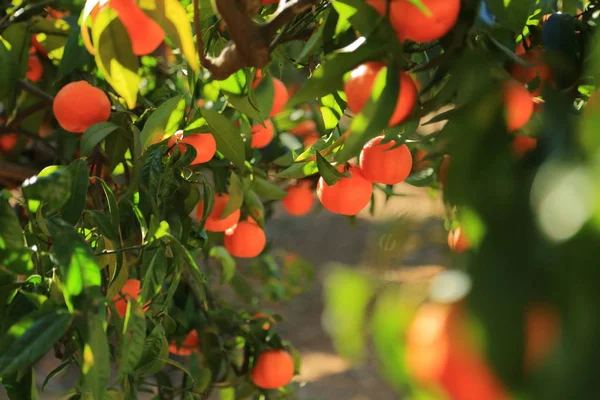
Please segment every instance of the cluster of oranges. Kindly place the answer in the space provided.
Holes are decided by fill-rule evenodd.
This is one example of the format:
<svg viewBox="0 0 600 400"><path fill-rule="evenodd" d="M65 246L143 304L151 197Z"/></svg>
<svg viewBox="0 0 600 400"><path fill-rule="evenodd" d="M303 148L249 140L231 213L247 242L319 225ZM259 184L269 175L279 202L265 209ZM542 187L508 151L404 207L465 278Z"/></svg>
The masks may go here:
<svg viewBox="0 0 600 400"><path fill-rule="evenodd" d="M287 351L280 349L270 349L260 353L254 362L254 366L250 373L252 380L256 386L265 389L275 389L287 385L294 376L295 368L293 359ZM136 279L130 279L126 281L119 294L113 298L113 302L118 315L122 318L126 316L127 306L129 301L137 301L141 292L141 282ZM191 329L182 342L178 343L176 340L172 340L169 345L169 352L176 355L183 356L189 356L195 352L199 352L201 343L197 330ZM253 320L259 320L267 318L272 323L276 322L270 317L261 313L257 313L253 315ZM262 327L266 330L270 330L270 322L265 322Z"/></svg>

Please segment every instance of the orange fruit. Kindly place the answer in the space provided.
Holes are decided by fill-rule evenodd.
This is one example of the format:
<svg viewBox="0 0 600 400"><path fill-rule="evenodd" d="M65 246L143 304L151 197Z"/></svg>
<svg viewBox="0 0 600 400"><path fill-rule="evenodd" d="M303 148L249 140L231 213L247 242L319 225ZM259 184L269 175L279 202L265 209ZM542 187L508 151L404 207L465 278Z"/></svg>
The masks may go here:
<svg viewBox="0 0 600 400"><path fill-rule="evenodd" d="M527 153L533 150L537 147L537 139L530 137L520 136L516 136L513 140L511 147L513 155L519 157L523 157Z"/></svg>
<svg viewBox="0 0 600 400"><path fill-rule="evenodd" d="M378 73L385 65L379 62L367 62L356 67L350 74L350 76L346 82L344 88L347 98L347 102L348 108L356 114L360 113L367 103L371 95L374 83ZM412 112L417 100L417 90L411 76L404 72L400 72L400 89L398 96L397 103L389 122L389 126L393 126L398 124L407 118Z"/></svg>
<svg viewBox="0 0 600 400"><path fill-rule="evenodd" d="M126 30L131 41L133 53L138 56L150 54L164 41L165 33L159 24L147 15L142 10L136 3L135 0L111 0L110 5L117 13L119 18Z"/></svg>
<svg viewBox="0 0 600 400"><path fill-rule="evenodd" d="M272 108L269 116L274 116L284 110L284 107L289 97L287 89L284 83L280 80L276 78L272 78L273 85L274 89L274 95Z"/></svg>
<svg viewBox="0 0 600 400"><path fill-rule="evenodd" d="M311 146L320 140L321 137L317 134L316 133L312 133L305 136L303 142L304 147L309 147Z"/></svg>
<svg viewBox="0 0 600 400"><path fill-rule="evenodd" d="M439 181L442 186L446 186L447 182L448 170L450 166L451 160L450 156L445 155L440 165L438 172L438 177Z"/></svg>
<svg viewBox="0 0 600 400"><path fill-rule="evenodd" d="M452 230L448 232L448 244L451 250L456 253L463 253L471 248L471 244L465 233L464 233L460 227L452 231Z"/></svg>
<svg viewBox="0 0 600 400"><path fill-rule="evenodd" d="M294 363L290 354L283 350L268 350L259 355L250 374L253 382L257 386L264 389L275 389L286 385L290 382L294 375Z"/></svg>
<svg viewBox="0 0 600 400"><path fill-rule="evenodd" d="M295 136L299 136L301 137L312 134L317 132L317 128L316 123L312 120L306 120L301 122L292 129L290 131L291 134Z"/></svg>
<svg viewBox="0 0 600 400"><path fill-rule="evenodd" d="M7 133L9 134L4 134L0 135L0 151L3 152L7 153L11 151L15 146L17 142L18 138L17 139L17 134L13 133Z"/></svg>
<svg viewBox="0 0 600 400"><path fill-rule="evenodd" d="M238 209L225 218L221 218L229 199L229 194L216 194L214 201L214 205L210 215L207 218L205 222L205 230L213 232L223 232L233 227L238 223L240 216L240 209ZM202 220L203 216L203 201L200 201L197 207L197 216L198 220Z"/></svg>
<svg viewBox="0 0 600 400"><path fill-rule="evenodd" d="M141 282L136 279L128 279L120 291L121 294L119 294L113 298L113 301L118 314L122 319L126 314L127 308L127 304L130 299L137 299L141 291Z"/></svg>
<svg viewBox="0 0 600 400"><path fill-rule="evenodd" d="M252 130L251 147L260 149L268 146L273 139L275 130L273 124L270 120L265 120L265 127L259 124L253 125Z"/></svg>
<svg viewBox="0 0 600 400"><path fill-rule="evenodd" d="M275 324L276 323L275 319L263 313L259 312L260 313L256 313L252 316L254 320L255 319L269 319L267 320L271 322L266 322L262 325L262 329L265 330L269 330L271 326L271 323Z"/></svg>
<svg viewBox="0 0 600 400"><path fill-rule="evenodd" d="M526 313L526 336L525 367L529 370L538 366L543 363L552 349L556 346L560 329L560 319L558 313L553 309L548 306L540 304L536 304L529 307Z"/></svg>
<svg viewBox="0 0 600 400"><path fill-rule="evenodd" d="M41 80L43 75L43 67L42 63L40 59L37 55L34 54L29 56L28 61L26 75L27 79L33 82L37 82Z"/></svg>
<svg viewBox="0 0 600 400"><path fill-rule="evenodd" d="M460 6L460 0L421 0L422 4L429 10L430 14L425 14L409 0L390 0L389 20L401 41L410 40L419 43L427 42L439 39L446 35L455 25L459 16ZM386 0L367 0L367 3L374 7L381 15L386 15Z"/></svg>
<svg viewBox="0 0 600 400"><path fill-rule="evenodd" d="M94 124L107 121L110 117L111 109L110 101L104 92L85 81L77 81L68 84L61 88L54 98L53 109L56 118L61 127L70 132L82 133Z"/></svg>
<svg viewBox="0 0 600 400"><path fill-rule="evenodd" d="M343 177L333 185L329 186L322 177L319 179L317 187L317 196L324 207L331 212L346 215L355 215L368 205L370 201L372 193L372 183L365 178L360 168L352 165L348 170L350 177Z"/></svg>
<svg viewBox="0 0 600 400"><path fill-rule="evenodd" d="M460 305L456 303L452 304L428 303L419 308L407 332L405 360L408 371L420 384L443 388L450 399L457 400L504 400L509 398L502 385L470 340L466 318Z"/></svg>
<svg viewBox="0 0 600 400"><path fill-rule="evenodd" d="M196 151L196 156L190 165L195 165L205 163L211 160L216 152L216 141L211 133L194 134L184 137L183 136L183 131L178 131L170 138L167 145L172 146L179 142L179 149L182 154L186 149L184 143L192 146Z"/></svg>
<svg viewBox="0 0 600 400"><path fill-rule="evenodd" d="M542 92L545 84L552 81L552 73L550 67L543 62L543 51L539 49L534 49L520 56L525 61L533 65L531 68L517 63L512 64L509 70L510 74L518 81L524 84L528 84L539 76L540 81L538 87L532 93L533 96L539 96Z"/></svg>
<svg viewBox="0 0 600 400"><path fill-rule="evenodd" d="M523 127L530 119L533 114L534 110L533 96L529 92L523 85L515 81L508 81L504 83L503 90L506 125L509 131L514 131Z"/></svg>
<svg viewBox="0 0 600 400"><path fill-rule="evenodd" d="M313 191L311 190L309 182L302 182L287 189L287 194L282 201L284 209L291 215L296 216L301 216L309 213L313 206L314 202L314 198Z"/></svg>
<svg viewBox="0 0 600 400"><path fill-rule="evenodd" d="M369 140L364 146L359 157L361 170L365 178L372 182L391 185L399 183L405 180L410 174L412 163L412 156L407 146L403 144L393 149L395 142L389 142L385 144L380 144L385 137L382 135Z"/></svg>
<svg viewBox="0 0 600 400"><path fill-rule="evenodd" d="M258 256L263 250L266 244L266 236L264 231L255 223L247 221L241 221L235 228L231 234L225 234L224 241L224 245L231 255L241 258L252 258Z"/></svg>
<svg viewBox="0 0 600 400"><path fill-rule="evenodd" d="M188 334L184 340L179 346L175 340L171 340L169 347L169 352L177 355L184 356L188 356L199 349L200 341L196 330L191 330Z"/></svg>

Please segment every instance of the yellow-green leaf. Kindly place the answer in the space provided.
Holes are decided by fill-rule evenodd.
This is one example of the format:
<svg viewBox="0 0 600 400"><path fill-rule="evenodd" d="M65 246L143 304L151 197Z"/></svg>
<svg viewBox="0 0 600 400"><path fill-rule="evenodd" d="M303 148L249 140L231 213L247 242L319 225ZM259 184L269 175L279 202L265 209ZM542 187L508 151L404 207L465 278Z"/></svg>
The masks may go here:
<svg viewBox="0 0 600 400"><path fill-rule="evenodd" d="M99 12L92 28L92 36L94 44L96 63L108 82L125 101L130 109L135 108L139 86L141 79L138 75L139 61L137 57L133 54L130 40L126 30L118 18L116 12L109 8L104 8Z"/></svg>
<svg viewBox="0 0 600 400"><path fill-rule="evenodd" d="M167 36L173 43L176 47L180 48L187 61L190 68L199 73L200 67L198 56L196 52L191 25L185 9L178 0L157 0L145 4L141 3L140 5L164 30Z"/></svg>

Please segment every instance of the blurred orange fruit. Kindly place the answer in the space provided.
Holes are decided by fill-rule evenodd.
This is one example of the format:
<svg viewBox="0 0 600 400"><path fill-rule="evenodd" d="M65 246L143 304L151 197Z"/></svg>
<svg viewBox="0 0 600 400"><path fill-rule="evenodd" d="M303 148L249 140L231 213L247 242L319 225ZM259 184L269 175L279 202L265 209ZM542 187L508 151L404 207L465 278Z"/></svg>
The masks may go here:
<svg viewBox="0 0 600 400"><path fill-rule="evenodd" d="M268 146L274 137L275 129L273 123L269 120L265 120L265 126L258 124L252 126L251 147L260 149Z"/></svg>
<svg viewBox="0 0 600 400"><path fill-rule="evenodd" d="M326 183L322 177L319 179L317 187L317 196L324 207L331 212L344 215L355 215L363 209L369 204L373 190L372 183L365 178L360 168L353 165L347 170L351 177L342 177L334 185L330 186Z"/></svg>
<svg viewBox="0 0 600 400"><path fill-rule="evenodd" d="M283 350L270 350L264 352L259 355L250 374L253 382L257 386L264 389L276 389L286 385L290 382L294 375L294 363L290 354Z"/></svg>
<svg viewBox="0 0 600 400"><path fill-rule="evenodd" d="M393 141L383 144L380 143L386 138L382 135L369 140L364 146L360 154L360 168L365 178L372 182L389 185L397 184L405 180L410 174L412 166L412 156L408 147L404 144L394 148L395 143Z"/></svg>
<svg viewBox="0 0 600 400"><path fill-rule="evenodd" d="M296 216L300 216L305 215L310 212L314 204L314 195L309 182L302 182L287 189L287 194L282 201L284 209L291 215Z"/></svg>
<svg viewBox="0 0 600 400"><path fill-rule="evenodd" d="M232 233L226 233L224 239L224 245L231 255L240 258L252 258L258 256L263 250L266 244L266 236L263 230L257 224L247 221L242 221L237 224Z"/></svg>

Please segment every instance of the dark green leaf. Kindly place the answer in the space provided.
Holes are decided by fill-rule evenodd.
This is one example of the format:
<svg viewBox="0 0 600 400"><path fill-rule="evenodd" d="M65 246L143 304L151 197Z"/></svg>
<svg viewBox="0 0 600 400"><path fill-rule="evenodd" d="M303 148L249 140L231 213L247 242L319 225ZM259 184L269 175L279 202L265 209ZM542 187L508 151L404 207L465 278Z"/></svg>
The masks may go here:
<svg viewBox="0 0 600 400"><path fill-rule="evenodd" d="M228 189L229 199L227 204L222 214L221 218L225 218L232 214L236 210L240 209L241 205L243 204L245 191L243 183L240 177L236 173L232 173L230 179L230 184Z"/></svg>
<svg viewBox="0 0 600 400"><path fill-rule="evenodd" d="M142 284L139 300L143 304L151 300L159 293L166 275L167 269L167 259L164 250L161 246L154 253L148 263L144 262L146 270ZM146 259L146 251L143 258Z"/></svg>
<svg viewBox="0 0 600 400"><path fill-rule="evenodd" d="M25 243L20 223L16 214L6 199L0 197L0 248L12 248L16 249L24 247Z"/></svg>
<svg viewBox="0 0 600 400"><path fill-rule="evenodd" d="M161 360L168 358L168 344L163 326L159 324L157 324L145 340L141 358L136 368L135 372L143 376L150 376L161 370L165 364L165 362Z"/></svg>
<svg viewBox="0 0 600 400"><path fill-rule="evenodd" d="M289 179L299 179L308 176L312 175L318 172L318 169L316 161L309 161L307 162L295 163L283 171L276 174L276 177L280 178Z"/></svg>
<svg viewBox="0 0 600 400"><path fill-rule="evenodd" d="M103 308L102 311L88 317L87 327L83 349L83 365L82 367L84 386L90 390L93 398L99 399L103 398L110 379L110 357L108 341L104 326L106 326L106 313Z"/></svg>
<svg viewBox="0 0 600 400"><path fill-rule="evenodd" d="M82 156L89 156L94 147L104 140L108 135L120 128L119 126L111 122L102 122L93 125L85 131L81 139L80 146L80 152Z"/></svg>
<svg viewBox="0 0 600 400"><path fill-rule="evenodd" d="M280 200L287 195L286 191L271 183L265 179L255 176L252 182L252 190L262 198L269 200Z"/></svg>
<svg viewBox="0 0 600 400"><path fill-rule="evenodd" d="M341 178L345 175L339 171L333 166L318 152L316 152L317 164L318 169L320 174L323 179L329 186L333 186Z"/></svg>
<svg viewBox="0 0 600 400"><path fill-rule="evenodd" d="M10 44L5 40L0 37L0 59L2 63L2 74L0 74L0 102L2 102L4 108L4 112L8 113L12 112L15 104L17 89L17 84L20 74L20 68L17 56L9 50Z"/></svg>
<svg viewBox="0 0 600 400"><path fill-rule="evenodd" d="M245 95L239 95L227 92L224 93L227 99L231 104L234 108L243 113L253 120L262 123L263 119L257 106L252 103L249 96Z"/></svg>
<svg viewBox="0 0 600 400"><path fill-rule="evenodd" d="M174 252L178 253L179 255L188 266L191 274L195 281L199 287L203 287L206 280L206 278L203 273L199 270L198 266L190 253L176 238L169 234L165 234L166 237L173 248Z"/></svg>
<svg viewBox="0 0 600 400"><path fill-rule="evenodd" d="M11 376L19 371L32 365L47 353L54 343L66 333L72 321L72 317L70 313L62 309L45 309L30 314L20 319L17 323L12 326L2 338L2 343L0 347L0 377Z"/></svg>
<svg viewBox="0 0 600 400"><path fill-rule="evenodd" d="M2 380L2 384L10 400L39 400L39 396L37 390L37 383L35 377L35 368L30 368L25 371L20 371L19 375L14 375L10 377L6 377Z"/></svg>
<svg viewBox="0 0 600 400"><path fill-rule="evenodd" d="M70 198L61 210L62 214L64 220L74 225L78 222L85 207L87 198L87 192L89 184L89 174L86 161L82 159L77 159L69 164L68 169L71 174L73 183L72 185Z"/></svg>
<svg viewBox="0 0 600 400"><path fill-rule="evenodd" d="M261 200L257 194L251 189L246 191L244 201L244 205L247 212L250 217L264 230L264 219L265 215L264 206Z"/></svg>
<svg viewBox="0 0 600 400"><path fill-rule="evenodd" d="M47 375L42 384L41 389L43 391L48 383L56 376L73 362L72 360L67 360L62 362L59 366L54 369Z"/></svg>
<svg viewBox="0 0 600 400"><path fill-rule="evenodd" d="M82 42L80 28L76 25L72 27L72 31L66 42L64 49L64 53L60 63L58 73L60 76L64 76L68 75L75 70L93 62L93 58L86 49Z"/></svg>
<svg viewBox="0 0 600 400"><path fill-rule="evenodd" d="M120 214L115 194L105 181L99 178L95 178L101 183L107 202L108 208L108 212L113 230L114 235L118 237L118 232L120 221Z"/></svg>
<svg viewBox="0 0 600 400"><path fill-rule="evenodd" d="M123 326L122 339L120 347L118 369L118 380L124 379L126 375L131 373L138 364L142 356L146 335L146 324L144 312L140 304L136 301L129 301L128 304Z"/></svg>
<svg viewBox="0 0 600 400"><path fill-rule="evenodd" d="M8 248L4 249L0 248L0 264L15 274L28 274L32 272L34 268L33 259L34 251L29 248L19 247L21 248Z"/></svg>
<svg viewBox="0 0 600 400"><path fill-rule="evenodd" d="M212 132L217 144L217 149L234 164L239 167L243 167L245 160L245 148L244 143L238 129L234 126L232 122L222 115L215 111L205 109L202 112Z"/></svg>

